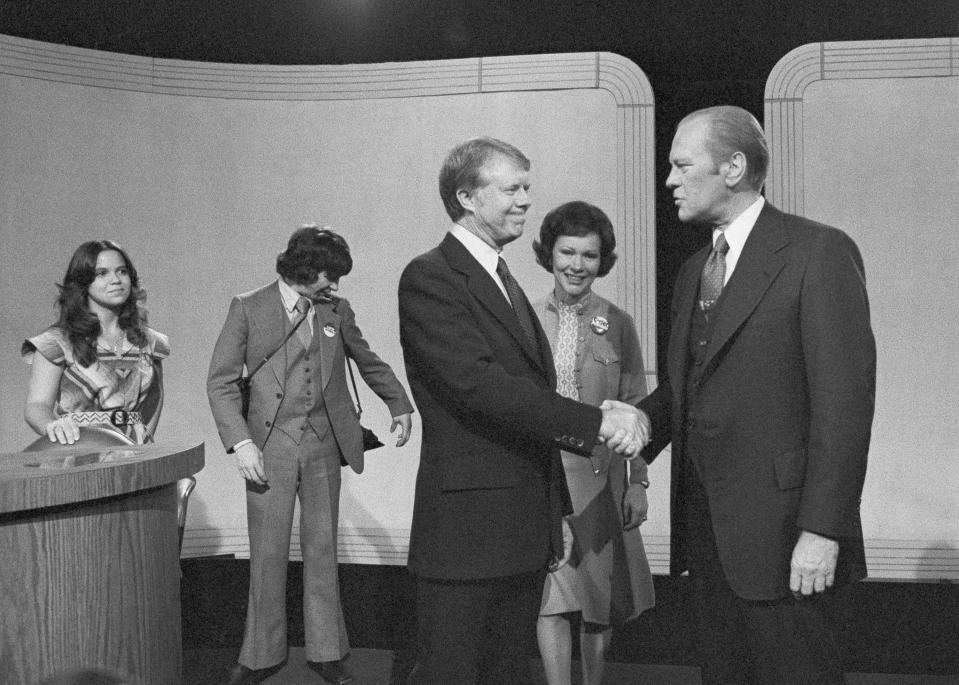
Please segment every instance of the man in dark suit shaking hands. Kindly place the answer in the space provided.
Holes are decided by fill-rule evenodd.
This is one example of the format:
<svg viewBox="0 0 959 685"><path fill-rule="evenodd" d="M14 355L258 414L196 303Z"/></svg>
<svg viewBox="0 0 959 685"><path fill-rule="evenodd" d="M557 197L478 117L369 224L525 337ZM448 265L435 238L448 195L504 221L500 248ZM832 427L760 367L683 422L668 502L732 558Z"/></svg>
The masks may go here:
<svg viewBox="0 0 959 685"><path fill-rule="evenodd" d="M439 177L440 195L454 224L438 247L414 259L404 270L399 287L401 339L410 386L423 422L423 438L412 520L409 566L417 581L417 659L409 681L418 685L524 684L530 682L528 648L532 643L545 572L564 557L562 515L572 513L560 458L560 448L588 455L599 437L623 453L636 454L648 434L634 407L613 405L603 410L566 399L555 392L555 372L548 342L524 294L500 256L503 247L522 234L529 204L529 161L516 147L492 138L476 138L459 145L448 154Z"/></svg>
<svg viewBox="0 0 959 685"><path fill-rule="evenodd" d="M776 210L760 195L769 160L761 126L746 110L724 106L694 112L679 123L670 152L668 181L681 222L711 227L713 242L682 265L674 292L666 371L656 391L638 405L651 418L652 438L642 455L649 460L672 441L672 572L690 571L697 615L704 684L773 683L782 684L843 683L842 667L827 609L831 587L866 576L859 508L874 408L876 356L861 256L854 242L842 231Z"/></svg>

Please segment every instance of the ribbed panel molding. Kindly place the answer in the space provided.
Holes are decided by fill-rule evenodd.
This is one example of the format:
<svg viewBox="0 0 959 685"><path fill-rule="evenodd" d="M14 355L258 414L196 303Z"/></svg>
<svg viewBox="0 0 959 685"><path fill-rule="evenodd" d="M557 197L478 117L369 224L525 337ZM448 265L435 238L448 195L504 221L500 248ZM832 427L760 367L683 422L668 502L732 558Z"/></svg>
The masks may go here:
<svg viewBox="0 0 959 685"><path fill-rule="evenodd" d="M803 99L806 88L818 81L829 80L922 78L959 76L959 38L936 39L834 42L815 43L804 45L789 52L775 65L767 80L764 98L764 125L771 156L770 170L766 185L766 197L781 210L796 214L804 214L803 146Z"/></svg>
<svg viewBox="0 0 959 685"><path fill-rule="evenodd" d="M816 82L829 80L947 78L959 76L959 37L934 39L809 43L790 51L775 65L768 78L765 90L764 125L771 158L765 193L773 204L790 213L803 214L805 209L803 105L806 89ZM959 539L934 540L866 539L866 552L870 576L876 579L922 580L926 581L959 580Z"/></svg>

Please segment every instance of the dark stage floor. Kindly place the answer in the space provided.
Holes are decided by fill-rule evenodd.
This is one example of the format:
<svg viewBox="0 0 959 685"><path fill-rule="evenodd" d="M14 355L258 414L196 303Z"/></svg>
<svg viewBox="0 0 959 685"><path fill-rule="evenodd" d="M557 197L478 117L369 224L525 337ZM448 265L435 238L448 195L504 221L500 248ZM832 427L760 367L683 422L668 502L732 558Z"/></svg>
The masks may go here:
<svg viewBox="0 0 959 685"><path fill-rule="evenodd" d="M944 583L870 582L853 585L838 603L841 647L850 685L959 685L959 584ZM409 670L415 626L411 577L402 566L340 565L340 578L345 619L354 651L351 662L358 684L402 684ZM185 685L218 685L236 658L242 641L248 582L248 561L227 557L183 559L182 600ZM698 683L698 669L694 666L687 578L654 577L658 606L613 633L607 684L628 683ZM302 588L302 562L290 562L288 577L288 639L292 649L287 668L266 682L275 685L321 682L303 661ZM530 656L533 661L538 654L531 638Z"/></svg>
<svg viewBox="0 0 959 685"><path fill-rule="evenodd" d="M605 685L698 685L700 681L698 669L690 666L679 666L619 663L612 662L608 665L604 681ZM194 649L184 653L184 674L183 685L215 685L225 682L227 672L234 662L238 649ZM402 685L404 676L394 666L393 653L387 650L365 649L354 649L348 662L357 685ZM959 685L959 676L948 676L850 673L847 677L847 685ZM324 685L319 676L305 666L303 648L292 648L286 666L279 672L265 681L263 685ZM532 660L534 678L537 674L538 662ZM540 685L545 682L541 676L530 685Z"/></svg>

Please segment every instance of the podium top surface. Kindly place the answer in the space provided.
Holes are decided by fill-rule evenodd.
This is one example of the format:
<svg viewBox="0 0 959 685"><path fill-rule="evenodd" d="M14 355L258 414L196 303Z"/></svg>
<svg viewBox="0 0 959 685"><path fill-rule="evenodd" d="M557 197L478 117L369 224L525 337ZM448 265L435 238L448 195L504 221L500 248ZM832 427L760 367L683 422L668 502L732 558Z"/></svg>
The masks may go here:
<svg viewBox="0 0 959 685"><path fill-rule="evenodd" d="M123 495L150 488L162 486L194 474L204 465L204 443L193 445L167 443L145 445L84 447L77 446L39 452L24 452L0 454L0 515Z"/></svg>

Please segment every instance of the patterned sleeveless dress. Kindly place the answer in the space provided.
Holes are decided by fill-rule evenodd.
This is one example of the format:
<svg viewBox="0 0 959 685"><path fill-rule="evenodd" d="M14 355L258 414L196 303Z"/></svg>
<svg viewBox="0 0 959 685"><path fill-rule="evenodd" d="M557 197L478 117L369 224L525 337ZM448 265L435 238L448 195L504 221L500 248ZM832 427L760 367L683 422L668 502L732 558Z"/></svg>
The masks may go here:
<svg viewBox="0 0 959 685"><path fill-rule="evenodd" d="M57 326L53 326L38 335L25 340L21 349L21 356L27 364L32 364L35 354L39 353L50 362L64 369L60 382L59 396L54 411L58 416L74 412L109 411L113 410L138 411L161 389L158 362L167 357L170 351L168 336L145 327L147 342L142 347L134 346L120 354L97 346L97 360L89 366L82 366L75 358L72 346L65 332ZM129 438L140 444L151 437L144 434L142 426L131 425L121 429ZM144 422L149 422L149 417L144 417Z"/></svg>

